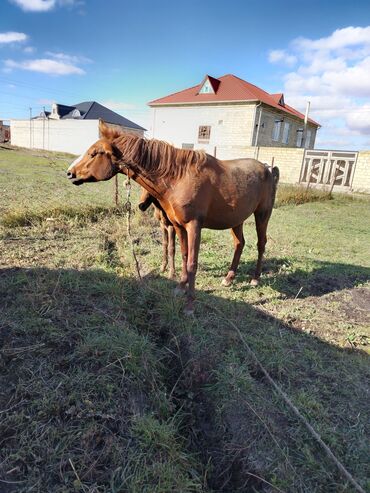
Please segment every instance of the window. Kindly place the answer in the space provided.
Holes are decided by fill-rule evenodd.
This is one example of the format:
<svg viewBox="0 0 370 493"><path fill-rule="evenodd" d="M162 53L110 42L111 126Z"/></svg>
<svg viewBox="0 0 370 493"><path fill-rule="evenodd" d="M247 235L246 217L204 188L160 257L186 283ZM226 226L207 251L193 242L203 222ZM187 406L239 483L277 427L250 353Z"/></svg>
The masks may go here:
<svg viewBox="0 0 370 493"><path fill-rule="evenodd" d="M283 132L282 143L287 144L288 144L289 140L290 127L290 123L286 122L285 121Z"/></svg>
<svg viewBox="0 0 370 493"><path fill-rule="evenodd" d="M214 91L211 84L209 80L207 79L203 85L199 92L199 94L207 94L214 93Z"/></svg>
<svg viewBox="0 0 370 493"><path fill-rule="evenodd" d="M280 133L282 122L281 120L275 120L274 125L272 137L272 140L277 141L278 141L280 137Z"/></svg>
<svg viewBox="0 0 370 493"><path fill-rule="evenodd" d="M297 131L296 147L302 147L303 137L303 128L299 128Z"/></svg>
<svg viewBox="0 0 370 493"><path fill-rule="evenodd" d="M182 149L187 149L191 150L194 149L194 144L187 143L183 143L182 145Z"/></svg>
<svg viewBox="0 0 370 493"><path fill-rule="evenodd" d="M198 137L198 141L201 142L209 142L211 129L211 126L199 126Z"/></svg>
<svg viewBox="0 0 370 493"><path fill-rule="evenodd" d="M305 146L305 148L309 148L310 146L312 132L310 129L306 131Z"/></svg>

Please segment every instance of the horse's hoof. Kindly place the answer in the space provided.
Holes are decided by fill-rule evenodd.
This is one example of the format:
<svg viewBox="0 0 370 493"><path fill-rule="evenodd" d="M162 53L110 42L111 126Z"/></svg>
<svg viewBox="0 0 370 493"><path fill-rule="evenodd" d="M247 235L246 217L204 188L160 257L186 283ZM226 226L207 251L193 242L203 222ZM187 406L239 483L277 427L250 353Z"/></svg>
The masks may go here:
<svg viewBox="0 0 370 493"><path fill-rule="evenodd" d="M250 281L250 285L253 287L255 287L259 285L259 280L254 278Z"/></svg>
<svg viewBox="0 0 370 493"><path fill-rule="evenodd" d="M227 287L231 286L233 282L233 280L232 279L224 278L221 283L222 286Z"/></svg>
<svg viewBox="0 0 370 493"><path fill-rule="evenodd" d="M184 309L184 314L187 316L194 316L194 308L192 308L188 307Z"/></svg>

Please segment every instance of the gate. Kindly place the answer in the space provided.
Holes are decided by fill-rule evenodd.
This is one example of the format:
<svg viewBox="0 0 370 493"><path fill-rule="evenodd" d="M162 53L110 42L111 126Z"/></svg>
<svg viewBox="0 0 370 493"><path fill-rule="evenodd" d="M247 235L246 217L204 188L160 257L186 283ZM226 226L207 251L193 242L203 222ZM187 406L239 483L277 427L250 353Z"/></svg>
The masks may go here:
<svg viewBox="0 0 370 493"><path fill-rule="evenodd" d="M300 183L305 183L308 185L314 185L319 187L332 186L339 187L344 190L350 190L351 188L358 152L354 151L337 151L315 150L306 150L303 161L300 177Z"/></svg>

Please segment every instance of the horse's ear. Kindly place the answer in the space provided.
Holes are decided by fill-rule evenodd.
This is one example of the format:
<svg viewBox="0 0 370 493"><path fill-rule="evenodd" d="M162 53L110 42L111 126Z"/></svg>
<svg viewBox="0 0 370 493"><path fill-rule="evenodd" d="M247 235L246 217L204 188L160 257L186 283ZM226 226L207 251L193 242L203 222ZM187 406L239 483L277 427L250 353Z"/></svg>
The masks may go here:
<svg viewBox="0 0 370 493"><path fill-rule="evenodd" d="M100 137L108 140L111 141L120 136L122 133L121 131L110 127L101 119L99 119L99 125Z"/></svg>
<svg viewBox="0 0 370 493"><path fill-rule="evenodd" d="M111 133L110 129L105 123L102 119L99 119L99 126L100 136L105 138L109 140Z"/></svg>

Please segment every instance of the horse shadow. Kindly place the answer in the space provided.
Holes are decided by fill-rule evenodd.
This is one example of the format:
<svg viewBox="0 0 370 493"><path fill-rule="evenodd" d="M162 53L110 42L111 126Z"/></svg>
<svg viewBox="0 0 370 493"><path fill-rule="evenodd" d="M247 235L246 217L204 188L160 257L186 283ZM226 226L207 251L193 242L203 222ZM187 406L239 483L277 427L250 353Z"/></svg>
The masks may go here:
<svg viewBox="0 0 370 493"><path fill-rule="evenodd" d="M53 478L53 488L76 484L76 477L68 458L77 464L85 488L99 484L111 489L123 462L126 470L141 445L134 434L136 415L155 416L158 421L175 423L179 414L178 439L189 455L198 458L196 468L204 474L202 491L235 492L267 492L265 478L276 478L277 471L282 475L286 491L297 491L298 483L288 486L295 476L302 475L302 487L315 489L316 473L302 465L304 447L315 469L324 464L326 482L323 491L329 491L334 480L343 485L343 480L309 434L278 398L227 320L232 320L272 376L307 412L314 425L327 426L325 434L333 436L332 445L355 475L361 473L365 459L363 429L367 406L364 388L365 356L362 351L343 349L308 334L245 302L233 301L205 292L199 292L194 319L183 316L183 301L173 295L174 281L149 275L141 281L101 270L80 271L71 269L27 268L0 269L0 308L2 313L0 339L0 401L4 418L0 427L2 446L0 453L1 477L8 481L6 491L17 491L18 480L25 487L36 480L43 491L50 489L49 478ZM314 274L317 283L323 277L333 280L319 290L313 281L307 291L312 296L355 285L369 274L368 269L320 262ZM278 272L270 282L292 296L307 277L303 271L291 273ZM166 449L156 450L154 441L146 451L145 467L150 468ZM265 265L268 272L282 271L285 259L268 259ZM348 432L348 443L337 442L337 427L348 426L358 438ZM246 277L249 266L243 265L240 275ZM295 287L287 291L286 284L294 281ZM120 482L130 481L121 475Z"/></svg>
<svg viewBox="0 0 370 493"><path fill-rule="evenodd" d="M314 266L312 270L294 269L290 258L266 258L263 264L263 268L261 278L261 285L271 287L287 298L292 298L296 297L298 292L300 298L315 296L320 296L342 290L356 287L370 280L370 268L367 267L341 263L334 263L326 261L315 261ZM253 274L255 267L255 262L251 260L240 264L236 278L234 282L236 288L245 291L253 288L245 284L249 282ZM203 269L208 272L220 275L220 267L215 268L206 266ZM228 267L226 263L223 270L226 272Z"/></svg>

